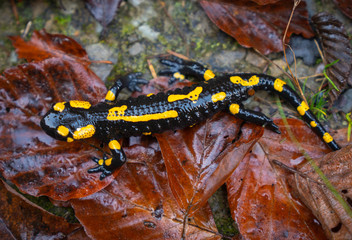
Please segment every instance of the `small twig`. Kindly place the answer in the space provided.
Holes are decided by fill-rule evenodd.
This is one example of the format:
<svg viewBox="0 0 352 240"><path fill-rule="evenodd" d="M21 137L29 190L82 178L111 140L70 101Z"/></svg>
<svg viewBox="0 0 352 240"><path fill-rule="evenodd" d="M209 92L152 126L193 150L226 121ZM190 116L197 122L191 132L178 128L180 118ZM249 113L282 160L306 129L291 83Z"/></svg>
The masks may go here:
<svg viewBox="0 0 352 240"><path fill-rule="evenodd" d="M277 160L272 160L272 163L288 171L299 175L304 178L308 179L317 184L322 185L324 184L320 183L317 181L311 178L311 177L304 173L300 171L288 166L281 162Z"/></svg>
<svg viewBox="0 0 352 240"><path fill-rule="evenodd" d="M11 5L14 16L16 20L16 24L17 24L21 23L19 21L19 17L16 4L14 0L11 0Z"/></svg>
<svg viewBox="0 0 352 240"><path fill-rule="evenodd" d="M100 64L113 64L113 62L112 61L104 60L93 60L90 62Z"/></svg>
<svg viewBox="0 0 352 240"><path fill-rule="evenodd" d="M153 78L153 79L157 78L157 75L155 69L152 64L150 60L151 59L147 59L147 61L148 67L150 71Z"/></svg>
<svg viewBox="0 0 352 240"><path fill-rule="evenodd" d="M285 47L290 45L286 44L285 45L286 37L287 33L296 7L300 4L301 0L295 0L294 3L293 8L290 15L289 20L286 27L282 41L283 50L286 63L289 71L293 80L293 81L297 87L304 101L308 104L306 99L301 88L297 79L298 78L295 78L288 63L286 53ZM295 61L295 70L296 68L296 59L294 59ZM290 48L292 52L293 52L291 48Z"/></svg>
<svg viewBox="0 0 352 240"><path fill-rule="evenodd" d="M25 38L29 31L32 25L32 21L30 21L27 23L22 35L22 38Z"/></svg>
<svg viewBox="0 0 352 240"><path fill-rule="evenodd" d="M298 79L302 80L305 79L309 78L307 79L312 78L321 77L324 75L321 73L317 73L319 74L315 74L307 76L299 77Z"/></svg>
<svg viewBox="0 0 352 240"><path fill-rule="evenodd" d="M191 59L186 56L178 53L171 50L167 50L168 53L182 59L186 60L190 60Z"/></svg>

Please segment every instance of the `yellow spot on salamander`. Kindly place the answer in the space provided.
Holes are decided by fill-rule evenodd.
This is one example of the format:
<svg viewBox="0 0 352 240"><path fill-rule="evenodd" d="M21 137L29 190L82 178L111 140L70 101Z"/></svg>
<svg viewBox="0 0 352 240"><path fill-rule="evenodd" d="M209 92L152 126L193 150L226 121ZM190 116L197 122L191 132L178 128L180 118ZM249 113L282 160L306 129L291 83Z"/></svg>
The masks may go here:
<svg viewBox="0 0 352 240"><path fill-rule="evenodd" d="M85 101L82 101L74 100L72 101L70 101L70 106L76 108L81 108L88 109L92 106L91 105L89 102Z"/></svg>
<svg viewBox="0 0 352 240"><path fill-rule="evenodd" d="M98 162L99 165L103 165L104 164L104 160L102 159L101 158Z"/></svg>
<svg viewBox="0 0 352 240"><path fill-rule="evenodd" d="M67 142L73 142L74 140L70 137L68 137L67 140Z"/></svg>
<svg viewBox="0 0 352 240"><path fill-rule="evenodd" d="M111 141L110 141L108 145L110 149L115 149L120 150L121 148L121 146L117 140L113 140Z"/></svg>
<svg viewBox="0 0 352 240"><path fill-rule="evenodd" d="M145 96L149 97L151 96L155 94L153 93L151 93Z"/></svg>
<svg viewBox="0 0 352 240"><path fill-rule="evenodd" d="M109 112L107 118L109 120L117 120L114 118L117 118L123 116L124 116L125 112L125 111L127 108L127 106L125 105L123 105L119 107L116 107L109 109Z"/></svg>
<svg viewBox="0 0 352 240"><path fill-rule="evenodd" d="M286 83L280 79L278 78L277 78L274 83L274 89L279 92L282 92L283 90L283 85L287 84Z"/></svg>
<svg viewBox="0 0 352 240"><path fill-rule="evenodd" d="M110 159L105 160L105 164L106 166L110 166L112 162L112 158L108 158Z"/></svg>
<svg viewBox="0 0 352 240"><path fill-rule="evenodd" d="M65 108L65 104L64 106L65 102L59 102L57 103L53 106L53 109L56 111L62 112Z"/></svg>
<svg viewBox="0 0 352 240"><path fill-rule="evenodd" d="M148 136L146 135L151 135L151 132L145 132L141 134Z"/></svg>
<svg viewBox="0 0 352 240"><path fill-rule="evenodd" d="M258 84L259 82L259 77L258 77L255 75L253 75L250 79L247 80L243 80L241 77L237 76L232 76L230 77L230 81L235 84L239 84L243 86L253 86Z"/></svg>
<svg viewBox="0 0 352 240"><path fill-rule="evenodd" d="M209 81L207 80L211 79L215 77L215 75L212 71L208 69L209 70L206 70L203 76L203 78L206 80L204 81Z"/></svg>
<svg viewBox="0 0 352 240"><path fill-rule="evenodd" d="M60 125L57 130L57 131L61 136L66 137L69 133L69 129L67 127Z"/></svg>
<svg viewBox="0 0 352 240"><path fill-rule="evenodd" d="M311 121L310 124L311 127L316 127L317 125L318 124L314 121Z"/></svg>
<svg viewBox="0 0 352 240"><path fill-rule="evenodd" d="M212 96L212 100L215 104L215 102L224 100L226 96L226 93L224 92L219 92L221 93L217 93L213 95Z"/></svg>
<svg viewBox="0 0 352 240"><path fill-rule="evenodd" d="M328 133L326 132L325 134L324 132L323 139L326 143L331 143L329 142L333 141L333 137Z"/></svg>
<svg viewBox="0 0 352 240"><path fill-rule="evenodd" d="M234 115L238 113L240 108L238 104L231 104L229 109L232 114Z"/></svg>
<svg viewBox="0 0 352 240"><path fill-rule="evenodd" d="M111 91L109 90L105 98L105 100L110 101L114 101L116 98L115 94Z"/></svg>
<svg viewBox="0 0 352 240"><path fill-rule="evenodd" d="M107 118L109 120L111 120L116 121L121 120L129 122L146 122L152 120L157 120L161 119L174 118L178 117L178 112L174 110L171 110L160 113L148 114L137 116L122 116L124 115L119 116L114 114L110 114L110 110L109 109L109 114Z"/></svg>
<svg viewBox="0 0 352 240"><path fill-rule="evenodd" d="M307 104L303 101L302 102L297 108L297 110L301 116L305 115L305 113L308 109L309 111L309 108Z"/></svg>
<svg viewBox="0 0 352 240"><path fill-rule="evenodd" d="M73 134L73 138L76 139L84 139L89 138L93 136L95 132L95 127L92 125L87 125L86 127L78 128Z"/></svg>
<svg viewBox="0 0 352 240"><path fill-rule="evenodd" d="M186 77L182 74L178 72L175 72L173 75L173 77L180 80L184 80L185 78Z"/></svg>
<svg viewBox="0 0 352 240"><path fill-rule="evenodd" d="M168 102L172 102L185 99L189 99L190 100L194 102L192 103L196 103L198 99L200 94L203 90L203 88L201 87L196 87L195 89L188 94L186 95L170 95L168 98Z"/></svg>

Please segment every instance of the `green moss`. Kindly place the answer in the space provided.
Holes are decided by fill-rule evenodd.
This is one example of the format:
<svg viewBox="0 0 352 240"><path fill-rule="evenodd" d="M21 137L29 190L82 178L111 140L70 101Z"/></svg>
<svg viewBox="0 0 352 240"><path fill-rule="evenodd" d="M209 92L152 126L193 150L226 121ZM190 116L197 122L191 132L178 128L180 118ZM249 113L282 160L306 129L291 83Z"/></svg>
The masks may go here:
<svg viewBox="0 0 352 240"><path fill-rule="evenodd" d="M36 17L38 18L33 19L32 23L33 25L33 29L40 29L44 28L46 20L40 17Z"/></svg>
<svg viewBox="0 0 352 240"><path fill-rule="evenodd" d="M54 17L54 21L58 24L56 25L61 29L66 29L71 22L72 18L71 20L71 15L57 15Z"/></svg>
<svg viewBox="0 0 352 240"><path fill-rule="evenodd" d="M160 43L164 46L168 46L168 42L169 43L167 39L161 34L158 36L158 39L159 43Z"/></svg>
<svg viewBox="0 0 352 240"><path fill-rule="evenodd" d="M130 35L135 32L136 28L137 27L134 27L131 23L127 23L122 25L122 29L120 31L121 37L125 37L126 35Z"/></svg>
<svg viewBox="0 0 352 240"><path fill-rule="evenodd" d="M30 195L21 193L22 195L35 204L43 208L49 212L57 216L59 216L65 218L68 222L73 223L77 223L78 221L75 216L74 211L72 208L68 207L60 207L54 206L52 202L50 201L48 197L43 197L45 196L39 197L34 197Z"/></svg>

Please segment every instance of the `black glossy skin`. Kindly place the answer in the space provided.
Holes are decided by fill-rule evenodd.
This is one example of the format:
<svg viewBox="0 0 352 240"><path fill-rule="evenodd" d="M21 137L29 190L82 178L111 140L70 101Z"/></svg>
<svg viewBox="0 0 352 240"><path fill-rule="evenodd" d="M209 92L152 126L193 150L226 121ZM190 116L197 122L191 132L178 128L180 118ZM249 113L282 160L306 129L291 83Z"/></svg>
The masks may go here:
<svg viewBox="0 0 352 240"><path fill-rule="evenodd" d="M162 58L161 62L168 67L160 72L160 75L171 75L171 82L184 77L183 75L191 76L204 81L185 88L149 96L143 96L117 101L117 97L120 90L127 86L132 90L136 90L139 83L145 83L138 74L129 75L117 81L110 90L117 96L113 100L107 96L105 101L86 109L78 107L72 107L69 102L64 104L64 110L60 112L52 109L42 118L41 125L45 132L56 139L66 141L74 136L73 134L76 130L89 125L94 126L94 135L106 143L125 137L136 135L159 133L166 130L183 128L203 121L218 112L225 110L244 120L264 126L278 133L281 133L272 120L261 113L243 108L241 103L252 95L256 90L262 90L275 92L281 96L295 108L299 107L302 102L301 98L289 87L285 83L280 91L274 88L274 84L277 79L271 76L260 74L237 73L218 76L213 76L212 72L198 63L175 58L170 60ZM110 175L114 170L122 165L126 160L122 148L114 148L109 146L113 156L110 163L105 155L102 159L92 158L99 166L88 171L90 172L101 172L100 180ZM301 114L304 120L309 124L313 121L317 125L311 128L322 138L327 132L308 109ZM116 107L123 108L122 115L114 120L107 119L109 110ZM339 146L332 139L324 140L332 150L338 150ZM69 131L68 136L63 136L58 133L58 126L65 126ZM198 89L199 94L194 98L184 97ZM229 79L234 76L242 78L241 83L235 83ZM259 81L254 84L248 84L248 79L254 76ZM222 97L214 102L211 97L219 93ZM136 120L131 120L130 116L134 116ZM168 113L162 117L160 113Z"/></svg>

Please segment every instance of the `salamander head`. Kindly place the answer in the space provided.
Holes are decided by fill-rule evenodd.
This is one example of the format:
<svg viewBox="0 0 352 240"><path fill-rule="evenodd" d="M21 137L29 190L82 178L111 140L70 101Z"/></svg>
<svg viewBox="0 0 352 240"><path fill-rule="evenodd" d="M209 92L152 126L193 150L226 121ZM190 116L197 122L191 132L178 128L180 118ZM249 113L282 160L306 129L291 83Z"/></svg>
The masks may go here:
<svg viewBox="0 0 352 240"><path fill-rule="evenodd" d="M68 102L60 102L55 104L45 115L42 119L40 123L43 130L50 136L58 140L70 142L81 139L88 138L94 135L95 131L95 127L92 125L83 125L89 121L86 121L85 112L91 106L89 102L81 101L72 101Z"/></svg>

